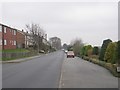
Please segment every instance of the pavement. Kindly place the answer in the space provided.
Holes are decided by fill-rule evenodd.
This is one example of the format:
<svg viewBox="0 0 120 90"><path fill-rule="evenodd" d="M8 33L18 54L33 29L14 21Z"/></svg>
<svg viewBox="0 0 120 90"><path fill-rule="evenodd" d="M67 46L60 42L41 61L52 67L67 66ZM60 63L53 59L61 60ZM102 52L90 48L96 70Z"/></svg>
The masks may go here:
<svg viewBox="0 0 120 90"><path fill-rule="evenodd" d="M118 88L118 78L113 76L108 70L102 67L97 65L84 60L77 57L73 58L65 58L64 62L63 63L61 76L59 89L60 88Z"/></svg>

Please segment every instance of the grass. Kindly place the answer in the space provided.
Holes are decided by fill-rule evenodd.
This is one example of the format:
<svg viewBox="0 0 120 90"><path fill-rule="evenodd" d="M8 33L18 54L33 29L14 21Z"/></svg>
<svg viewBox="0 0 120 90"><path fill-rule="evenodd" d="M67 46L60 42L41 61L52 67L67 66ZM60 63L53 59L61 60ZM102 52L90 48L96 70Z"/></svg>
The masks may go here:
<svg viewBox="0 0 120 90"><path fill-rule="evenodd" d="M28 57L37 55L37 52L34 50L20 49L9 49L7 50L3 50L1 51L3 54L2 58L0 58L0 62L2 59L2 61L6 61L18 59Z"/></svg>
<svg viewBox="0 0 120 90"><path fill-rule="evenodd" d="M35 53L33 54L27 55L27 56L15 57L7 58L9 57L2 57L2 61L8 61L12 60L21 59L29 57L32 57L37 55L39 54ZM0 58L0 60L1 60L1 59Z"/></svg>
<svg viewBox="0 0 120 90"><path fill-rule="evenodd" d="M32 55L30 56L26 56L15 58L2 58L2 61L8 61L12 60L23 59L24 58L36 56L37 55Z"/></svg>
<svg viewBox="0 0 120 90"><path fill-rule="evenodd" d="M25 49L10 49L6 50L2 50L3 53L12 53L25 52L29 52L29 50Z"/></svg>

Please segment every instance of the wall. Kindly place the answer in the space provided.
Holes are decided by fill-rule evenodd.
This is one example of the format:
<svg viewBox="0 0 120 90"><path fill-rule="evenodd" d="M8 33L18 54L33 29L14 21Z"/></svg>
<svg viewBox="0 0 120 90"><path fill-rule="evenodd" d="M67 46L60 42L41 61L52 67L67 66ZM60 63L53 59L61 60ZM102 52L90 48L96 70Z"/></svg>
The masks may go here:
<svg viewBox="0 0 120 90"><path fill-rule="evenodd" d="M17 33L17 48L25 48L25 36L23 32L19 31Z"/></svg>
<svg viewBox="0 0 120 90"><path fill-rule="evenodd" d="M4 40L7 40L7 45L5 45L4 44L3 49L16 49L16 45L14 45L14 41L16 41L16 39L17 33L16 35L12 34L14 33L14 29L7 27L6 26L6 31L8 32L4 33L4 27L3 30L3 36ZM16 31L16 30L15 29L15 31ZM3 40L3 42L4 42L4 41Z"/></svg>

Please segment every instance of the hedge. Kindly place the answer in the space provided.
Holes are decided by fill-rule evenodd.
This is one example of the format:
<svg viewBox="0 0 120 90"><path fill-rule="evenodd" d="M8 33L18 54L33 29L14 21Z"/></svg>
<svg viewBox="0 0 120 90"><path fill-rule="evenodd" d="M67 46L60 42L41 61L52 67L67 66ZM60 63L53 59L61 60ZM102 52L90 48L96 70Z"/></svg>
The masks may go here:
<svg viewBox="0 0 120 90"><path fill-rule="evenodd" d="M120 77L120 72L117 72L117 66L119 65L108 63L104 62L106 61L101 61L98 59L90 58L86 56L84 56L83 59L91 62L95 64L97 64L107 69L116 77Z"/></svg>

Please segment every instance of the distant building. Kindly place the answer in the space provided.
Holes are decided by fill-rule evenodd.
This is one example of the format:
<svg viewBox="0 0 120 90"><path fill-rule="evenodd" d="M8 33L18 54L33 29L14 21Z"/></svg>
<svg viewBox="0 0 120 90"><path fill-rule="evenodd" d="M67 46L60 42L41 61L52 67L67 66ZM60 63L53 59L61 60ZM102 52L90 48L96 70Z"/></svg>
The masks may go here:
<svg viewBox="0 0 120 90"><path fill-rule="evenodd" d="M61 49L61 39L57 37L53 37L49 39L49 41L52 47L56 49L57 50Z"/></svg>

